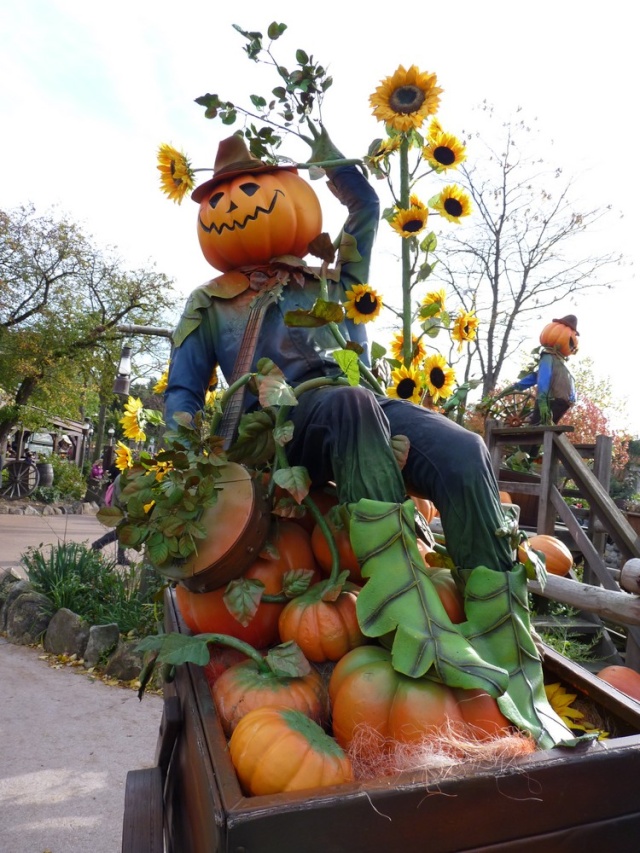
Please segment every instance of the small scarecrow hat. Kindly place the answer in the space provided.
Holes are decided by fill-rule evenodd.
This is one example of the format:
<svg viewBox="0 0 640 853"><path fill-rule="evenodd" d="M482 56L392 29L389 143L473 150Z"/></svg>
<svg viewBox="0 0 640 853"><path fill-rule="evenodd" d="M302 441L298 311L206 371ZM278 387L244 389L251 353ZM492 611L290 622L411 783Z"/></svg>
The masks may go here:
<svg viewBox="0 0 640 853"><path fill-rule="evenodd" d="M579 332L577 330L577 317L574 315L566 315L565 317L558 319L553 319L552 322L562 324L569 327L575 332L576 336L579 336Z"/></svg>
<svg viewBox="0 0 640 853"><path fill-rule="evenodd" d="M190 197L199 204L218 184L239 174L248 173L274 172L282 169L289 171L297 172L294 166L280 166L265 163L252 155L247 147L243 137L236 134L220 142L214 166L213 177L196 188Z"/></svg>

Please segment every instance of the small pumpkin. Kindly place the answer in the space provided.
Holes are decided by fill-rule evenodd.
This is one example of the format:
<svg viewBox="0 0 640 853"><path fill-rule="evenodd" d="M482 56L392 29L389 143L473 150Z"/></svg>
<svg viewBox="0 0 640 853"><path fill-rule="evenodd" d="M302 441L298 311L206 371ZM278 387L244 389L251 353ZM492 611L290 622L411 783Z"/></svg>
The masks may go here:
<svg viewBox="0 0 640 853"><path fill-rule="evenodd" d="M230 667L220 675L211 687L211 691L219 718L226 736L230 736L242 718L253 709L266 706L280 706L296 709L320 725L327 725L329 713L328 694L322 678L318 671L312 668L306 675L298 677L287 677L279 676L267 668L261 670L253 660L246 660Z"/></svg>
<svg viewBox="0 0 640 853"><path fill-rule="evenodd" d="M351 651L337 663L329 682L329 692L332 708L332 721L334 737L343 748L348 749L359 726L370 726L383 737L405 743L419 743L426 737L437 734L451 724L477 739L492 737L509 729L510 723L501 713L495 700L481 691L453 690L428 678L411 678L398 672L393 668L390 651L380 647L364 646Z"/></svg>
<svg viewBox="0 0 640 853"><path fill-rule="evenodd" d="M434 504L431 500L413 495L410 495L417 509L422 515L427 523L430 523L435 518L439 518L439 512Z"/></svg>
<svg viewBox="0 0 640 853"><path fill-rule="evenodd" d="M540 343L546 347L553 348L562 355L566 357L570 356L578 351L578 336L576 330L569 325L561 321L554 320L544 327L540 335Z"/></svg>
<svg viewBox="0 0 640 853"><path fill-rule="evenodd" d="M218 181L212 189L200 201L197 232L200 247L208 263L216 269L225 272L250 264L263 264L278 256L287 255L302 257L307 254L309 243L320 234L322 227L322 215L319 201L313 188L298 175L295 169L275 168L271 171L243 172Z"/></svg>
<svg viewBox="0 0 640 853"><path fill-rule="evenodd" d="M598 672L596 676L619 690L629 697L640 702L640 673L624 665L609 665Z"/></svg>
<svg viewBox="0 0 640 853"><path fill-rule="evenodd" d="M279 617L279 634L282 642L294 641L300 648L307 659L317 663L328 661L337 661L352 649L362 645L367 641L360 628L356 612L356 604L359 588L349 584L332 600L323 600L323 595L329 582L322 582L310 588L306 593L293 599L287 603Z"/></svg>
<svg viewBox="0 0 640 853"><path fill-rule="evenodd" d="M506 504L511 504L513 503L511 495L508 492L504 491L499 491L499 495L501 503Z"/></svg>
<svg viewBox="0 0 640 853"><path fill-rule="evenodd" d="M265 795L341 784L354 780L351 762L335 740L316 723L297 710L284 708L262 707L251 711L240 720L229 740L229 753L243 790L248 796Z"/></svg>
<svg viewBox="0 0 640 853"><path fill-rule="evenodd" d="M545 565L548 572L555 575L566 576L573 566L573 557L567 546L559 538L546 534L540 534L530 537L518 547L518 561L526 563L527 550L532 549L543 554L545 558Z"/></svg>

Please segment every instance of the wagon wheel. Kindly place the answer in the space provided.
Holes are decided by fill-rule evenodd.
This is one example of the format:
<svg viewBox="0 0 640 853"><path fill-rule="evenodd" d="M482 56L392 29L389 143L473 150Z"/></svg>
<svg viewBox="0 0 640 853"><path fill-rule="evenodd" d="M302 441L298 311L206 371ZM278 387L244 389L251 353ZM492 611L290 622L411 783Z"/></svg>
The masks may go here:
<svg viewBox="0 0 640 853"><path fill-rule="evenodd" d="M2 484L0 488L0 496L10 499L18 499L30 495L37 487L39 483L39 473L35 465L26 461L9 461L2 470Z"/></svg>

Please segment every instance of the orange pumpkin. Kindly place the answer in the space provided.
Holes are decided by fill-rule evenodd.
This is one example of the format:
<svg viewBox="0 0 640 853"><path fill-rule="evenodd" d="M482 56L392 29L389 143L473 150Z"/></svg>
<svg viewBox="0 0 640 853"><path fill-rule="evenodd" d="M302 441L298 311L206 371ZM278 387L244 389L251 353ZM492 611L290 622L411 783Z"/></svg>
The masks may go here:
<svg viewBox="0 0 640 853"><path fill-rule="evenodd" d="M346 783L354 779L351 762L333 738L326 734L320 726L298 711L285 708L262 707L251 711L240 720L229 741L229 753L241 785L247 795L264 795Z"/></svg>
<svg viewBox="0 0 640 853"><path fill-rule="evenodd" d="M176 602L181 615L188 628L194 633L218 633L227 634L242 640L259 649L267 647L278 641L278 620L285 603L261 602L251 621L244 627L227 608L224 601L225 587L204 593L192 592L180 584L176 588ZM319 580L319 574L311 548L309 535L299 526L289 521L279 521L273 541L278 556L271 558L268 554L258 558L244 574L244 578L260 581L264 584L266 594L274 595L281 592L283 575L288 571L299 569L312 569L316 573L311 582Z"/></svg>
<svg viewBox="0 0 640 853"><path fill-rule="evenodd" d="M326 725L329 713L328 694L322 678L318 671L313 668L306 676L296 677L280 677L270 670L260 670L254 660L246 660L230 667L218 677L211 691L222 727L227 737L231 735L241 719L250 711L265 706L293 708L303 713L320 725Z"/></svg>
<svg viewBox="0 0 640 853"><path fill-rule="evenodd" d="M640 703L640 673L626 666L620 665L610 665L598 672L597 676L626 695Z"/></svg>
<svg viewBox="0 0 640 853"><path fill-rule="evenodd" d="M328 527L333 534L339 557L339 567L341 571L345 570L349 571L349 581L361 585L364 581L361 573L361 569L351 544L349 532L346 526L338 525L338 521L334 520L334 515L330 511L325 517ZM331 555L327 541L321 528L316 523L311 536L311 544L316 561L325 575L329 575L331 568Z"/></svg>
<svg viewBox="0 0 640 853"><path fill-rule="evenodd" d="M428 678L411 678L396 671L391 664L391 652L381 647L363 646L350 652L336 664L329 683L329 692L332 708L332 722L334 735L339 744L346 749L352 741L359 726L370 726L383 737L405 743L419 743L426 737L437 734L451 724L476 739L485 739L507 731L510 724L500 711L495 700L481 691L453 690Z"/></svg>
<svg viewBox="0 0 640 853"><path fill-rule="evenodd" d="M512 504L512 499L510 493L509 493L505 491L499 491L499 495L501 503L506 504Z"/></svg>
<svg viewBox="0 0 640 853"><path fill-rule="evenodd" d="M275 169L274 171L246 172L218 182L200 203L197 232L201 249L206 259L215 269L225 272L248 264L263 264L280 255L291 255L302 257L307 254L309 243L321 233L322 219L320 204L314 191L308 183L299 177L295 169Z"/></svg>
<svg viewBox="0 0 640 853"><path fill-rule="evenodd" d="M343 657L347 652L367 642L359 626L356 611L356 602L359 588L353 587L343 589L335 600L323 601L321 595L326 583L321 583L287 603L279 618L279 634L282 642L295 641L306 657L313 662L336 661Z"/></svg>
<svg viewBox="0 0 640 853"><path fill-rule="evenodd" d="M564 323L553 321L545 326L540 335L540 343L545 347L553 348L563 356L570 356L578 351L578 339L576 331Z"/></svg>
<svg viewBox="0 0 640 853"><path fill-rule="evenodd" d="M439 517L439 513L434 503L430 500L412 495L411 497L417 509L422 515L427 523L429 523L435 518Z"/></svg>
<svg viewBox="0 0 640 853"><path fill-rule="evenodd" d="M527 550L532 549L544 555L546 568L549 573L561 576L567 575L573 565L573 557L567 546L559 539L550 535L540 534L531 537L518 547L518 561L526 563Z"/></svg>

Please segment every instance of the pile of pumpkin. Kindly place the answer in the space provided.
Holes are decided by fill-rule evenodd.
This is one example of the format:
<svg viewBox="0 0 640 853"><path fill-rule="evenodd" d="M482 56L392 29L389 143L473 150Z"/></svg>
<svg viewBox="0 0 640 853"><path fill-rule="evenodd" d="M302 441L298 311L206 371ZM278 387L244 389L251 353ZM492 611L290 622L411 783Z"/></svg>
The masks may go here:
<svg viewBox="0 0 640 853"><path fill-rule="evenodd" d="M242 577L262 582L266 596L279 594L286 574L303 568L314 572L307 591L285 603L261 601L248 624L241 624L225 605L226 588L196 593L178 583L175 598L184 622L193 634L222 634L236 639L235 649L212 644L210 663L204 668L221 725L229 741L229 754L246 795L268 794L343 783L354 778L354 752L365 733L369 751L375 751L382 767L391 745L402 744L422 749L427 741L442 737L447 730L474 743L516 737L521 741L530 740L514 730L492 697L479 690L452 689L427 677L413 679L394 670L388 649L361 634L355 606L363 581L345 526L340 526L339 516L329 510L325 516L340 557L340 568L350 574L346 582L335 586L319 583L331 573L331 553L321 527L308 518L296 521L280 519L274 523L270 544ZM461 623L465 618L463 600L447 563L446 549L430 550L420 542L426 569L452 622ZM288 677L275 672L263 661L268 649L287 643L297 644L307 664L305 674ZM437 514L430 502L413 499L427 522ZM376 755L369 754L365 763L370 768L376 766ZM521 751L533 751L530 741Z"/></svg>

